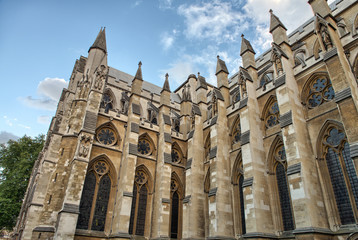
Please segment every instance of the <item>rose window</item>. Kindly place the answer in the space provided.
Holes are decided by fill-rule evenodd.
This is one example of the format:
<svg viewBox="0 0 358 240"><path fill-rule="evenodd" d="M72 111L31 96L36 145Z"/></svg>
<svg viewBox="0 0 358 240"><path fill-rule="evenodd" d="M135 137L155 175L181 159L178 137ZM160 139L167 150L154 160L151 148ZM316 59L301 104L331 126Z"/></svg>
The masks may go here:
<svg viewBox="0 0 358 240"><path fill-rule="evenodd" d="M180 161L180 156L178 151L173 149L171 153L172 161L174 163L179 163Z"/></svg>
<svg viewBox="0 0 358 240"><path fill-rule="evenodd" d="M138 145L138 151L140 154L147 155L151 153L151 149L150 144L147 140L143 139L141 140L139 140Z"/></svg>
<svg viewBox="0 0 358 240"><path fill-rule="evenodd" d="M142 185L146 183L147 181L147 177L145 173L141 171L137 171L135 177L136 184L137 182L140 185Z"/></svg>
<svg viewBox="0 0 358 240"><path fill-rule="evenodd" d="M312 82L308 93L307 104L309 108L314 108L320 105L325 102L332 100L335 96L334 90L332 86L331 82L328 78L324 77L321 77Z"/></svg>
<svg viewBox="0 0 358 240"><path fill-rule="evenodd" d="M177 190L178 189L178 185L175 180L171 180L171 191L173 191L173 192Z"/></svg>
<svg viewBox="0 0 358 240"><path fill-rule="evenodd" d="M115 134L113 130L109 128L102 128L97 135L98 141L105 145L111 145L115 143L116 138Z"/></svg>
<svg viewBox="0 0 358 240"><path fill-rule="evenodd" d="M108 168L106 163L102 161L98 161L95 165L94 168L96 172L100 175L104 175L106 172L107 174Z"/></svg>

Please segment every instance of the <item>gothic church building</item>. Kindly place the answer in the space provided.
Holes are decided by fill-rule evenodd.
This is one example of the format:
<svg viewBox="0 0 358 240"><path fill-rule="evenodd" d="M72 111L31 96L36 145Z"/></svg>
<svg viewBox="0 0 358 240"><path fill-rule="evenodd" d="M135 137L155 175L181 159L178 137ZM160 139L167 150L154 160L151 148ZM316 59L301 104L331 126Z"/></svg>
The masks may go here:
<svg viewBox="0 0 358 240"><path fill-rule="evenodd" d="M289 35L278 17L271 10L270 31L273 38L272 47L260 56L255 56L255 51L248 40L242 37L240 56L243 64L235 74L229 74L225 62L218 57L216 70L217 86L209 85L203 76L191 74L177 90L171 91L167 74L162 88L144 81L141 62L134 76L108 66L105 30L101 29L86 58L82 56L76 61L67 90L63 90L56 113L50 126L44 148L35 164L15 230L15 239L74 239L78 240L103 239L313 239L329 240L358 239L358 86L358 2L354 0L338 0L329 6L325 0L309 0L315 16Z"/></svg>

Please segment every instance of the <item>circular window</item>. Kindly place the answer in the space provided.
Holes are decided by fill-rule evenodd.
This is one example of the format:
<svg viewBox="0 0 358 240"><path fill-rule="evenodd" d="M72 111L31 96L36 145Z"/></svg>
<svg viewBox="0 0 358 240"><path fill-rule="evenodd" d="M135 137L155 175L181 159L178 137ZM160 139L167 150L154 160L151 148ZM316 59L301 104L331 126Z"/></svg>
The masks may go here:
<svg viewBox="0 0 358 240"><path fill-rule="evenodd" d="M307 104L309 108L314 108L320 105L325 102L332 100L335 96L334 90L332 86L331 82L328 78L324 77L320 77L311 83L310 88L308 93Z"/></svg>
<svg viewBox="0 0 358 240"><path fill-rule="evenodd" d="M149 141L145 140L146 139L141 139L140 141L139 139L138 146L138 151L140 154L147 155L151 153L151 149Z"/></svg>
<svg viewBox="0 0 358 240"><path fill-rule="evenodd" d="M137 184L142 185L146 183L147 181L147 176L144 172L140 171L137 171L135 176L135 180Z"/></svg>
<svg viewBox="0 0 358 240"><path fill-rule="evenodd" d="M110 128L103 128L101 129L100 129L97 135L97 138L99 142L105 145L114 145L116 142L116 135L114 131Z"/></svg>
<svg viewBox="0 0 358 240"><path fill-rule="evenodd" d="M94 168L97 173L97 174L102 175L106 174L108 172L108 168L106 163L103 161L97 161L99 162L95 163Z"/></svg>
<svg viewBox="0 0 358 240"><path fill-rule="evenodd" d="M173 148L171 153L172 161L174 163L179 163L181 159L180 160L180 155L178 151L174 149Z"/></svg>

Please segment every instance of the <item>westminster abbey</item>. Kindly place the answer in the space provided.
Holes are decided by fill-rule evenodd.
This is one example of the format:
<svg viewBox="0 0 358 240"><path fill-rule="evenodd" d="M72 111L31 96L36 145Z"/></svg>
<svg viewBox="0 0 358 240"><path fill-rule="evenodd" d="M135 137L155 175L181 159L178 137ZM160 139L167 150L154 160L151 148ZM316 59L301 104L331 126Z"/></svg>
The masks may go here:
<svg viewBox="0 0 358 240"><path fill-rule="evenodd" d="M272 47L258 57L248 39L242 36L240 55L243 63L236 73L229 73L225 63L218 55L216 71L217 86L210 85L201 74L190 74L180 87L172 92L170 88L170 77L166 74L164 85L160 88L144 80L141 61L135 74L131 75L108 66L105 29L101 29L86 58L82 56L76 61L67 90L63 89L56 113L49 128L45 145L34 167L14 233L14 239L74 239L78 240L135 239L275 239L358 240L358 36L358 2L354 0L337 0L329 6L325 0L309 0L314 16L289 35L284 25L271 10L270 31L273 39Z"/></svg>

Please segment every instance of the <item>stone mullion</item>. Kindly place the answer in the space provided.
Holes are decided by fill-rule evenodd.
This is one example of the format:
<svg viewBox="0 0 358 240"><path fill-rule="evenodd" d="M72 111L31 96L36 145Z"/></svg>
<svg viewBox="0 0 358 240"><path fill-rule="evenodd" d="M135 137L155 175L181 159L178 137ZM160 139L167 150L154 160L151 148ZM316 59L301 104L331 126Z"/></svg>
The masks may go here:
<svg viewBox="0 0 358 240"><path fill-rule="evenodd" d="M218 107L218 115L217 124L211 126L210 133L211 138L210 163L210 189L208 194L209 202L209 221L210 219L209 228L209 237L234 239L233 224L233 217L231 197L231 178L229 151L230 138L227 132L229 132L227 125L226 104L223 100L218 99L217 103Z"/></svg>
<svg viewBox="0 0 358 240"><path fill-rule="evenodd" d="M325 212L322 202L323 200L321 191L317 191L320 187L318 172L313 155L312 148L308 140L310 137L307 130L306 122L303 115L303 106L300 104L298 87L293 72L292 64L289 59L281 57L285 74L279 78L284 78L284 84L276 88L276 95L280 113L280 121L282 137L286 152L287 164L287 177L291 199L293 216L296 229L308 227L322 227L322 222L326 217L321 214ZM287 48L285 44L283 44L288 55L292 57L292 53ZM316 216L322 216L320 218Z"/></svg>
<svg viewBox="0 0 358 240"><path fill-rule="evenodd" d="M128 234L131 210L131 206L133 197L133 188L137 159L137 148L139 133L140 117L140 113L135 109L140 106L140 95L132 94L130 99L128 113L128 118L126 134L124 140L123 153L123 157L121 161L121 165L119 174L118 187L116 195L116 199L114 209L113 211L114 215L112 223L112 236L116 238L121 238L122 237L126 238L130 238L130 235Z"/></svg>
<svg viewBox="0 0 358 240"><path fill-rule="evenodd" d="M192 136L189 135L188 144L188 161L191 161L191 165L187 164L187 168L185 173L186 177L185 193L186 195L183 200L183 230L182 239L201 239L205 237L204 220L204 206L205 196L202 190L204 179L204 151L203 147L204 143L203 136L203 124L202 117L198 115L195 115L195 120L196 126Z"/></svg>
<svg viewBox="0 0 358 240"><path fill-rule="evenodd" d="M170 112L168 107L163 105L159 110L159 117L158 121L159 125L159 131L158 152L158 156L156 170L156 180L153 211L152 224L152 232L151 237L155 239L165 238L169 238L170 220L170 200L171 174L172 170L171 161L171 127L170 122L165 123L164 115L169 117Z"/></svg>

